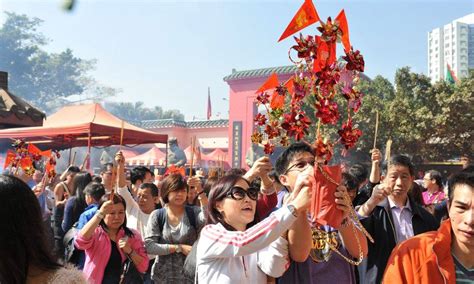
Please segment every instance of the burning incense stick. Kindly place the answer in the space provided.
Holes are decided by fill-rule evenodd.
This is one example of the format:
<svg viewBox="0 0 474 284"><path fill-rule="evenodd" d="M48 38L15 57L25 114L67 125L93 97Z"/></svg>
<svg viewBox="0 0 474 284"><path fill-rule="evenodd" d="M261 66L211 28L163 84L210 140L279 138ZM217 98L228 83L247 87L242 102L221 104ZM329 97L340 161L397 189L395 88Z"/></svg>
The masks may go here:
<svg viewBox="0 0 474 284"><path fill-rule="evenodd" d="M375 127L374 140L373 149L376 149L376 145L378 132L379 120L379 113L377 109L376 114L376 120Z"/></svg>

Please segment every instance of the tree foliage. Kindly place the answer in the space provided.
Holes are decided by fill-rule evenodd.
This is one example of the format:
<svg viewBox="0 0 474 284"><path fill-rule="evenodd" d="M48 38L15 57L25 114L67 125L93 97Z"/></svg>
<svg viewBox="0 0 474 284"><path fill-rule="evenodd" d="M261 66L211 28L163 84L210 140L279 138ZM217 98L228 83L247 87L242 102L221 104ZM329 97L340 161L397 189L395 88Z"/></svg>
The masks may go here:
<svg viewBox="0 0 474 284"><path fill-rule="evenodd" d="M367 154L373 146L375 122L375 112L379 109L379 128L377 148L383 149L388 138L393 140L392 153L403 153L418 157L425 161L441 161L465 154L471 154L474 149L474 124L472 116L474 112L474 75L472 71L469 77L462 79L455 85L442 81L432 85L428 77L424 75L411 72L408 66L397 70L395 77L395 86L391 85L389 81L379 76L375 77L371 82L367 81L361 83L361 88L365 94L363 105L357 119L360 123L360 127L364 132L357 150Z"/></svg>
<svg viewBox="0 0 474 284"><path fill-rule="evenodd" d="M74 96L80 96L84 99L99 101L107 97L114 96L119 90L102 85L88 74L96 65L96 60L87 60L76 57L70 49L57 53L45 52L44 47L49 41L37 28L44 22L37 18L30 18L25 15L19 15L14 13L6 12L6 21L0 29L0 70L9 72L9 91L27 100L44 111L49 113L61 106L70 102L69 99Z"/></svg>
<svg viewBox="0 0 474 284"><path fill-rule="evenodd" d="M163 110L160 106L156 106L152 108L145 107L143 102L139 101L134 103L130 102L106 102L104 106L107 110L116 116L122 119L132 122L139 122L143 120L168 119L184 120L184 115L178 110Z"/></svg>

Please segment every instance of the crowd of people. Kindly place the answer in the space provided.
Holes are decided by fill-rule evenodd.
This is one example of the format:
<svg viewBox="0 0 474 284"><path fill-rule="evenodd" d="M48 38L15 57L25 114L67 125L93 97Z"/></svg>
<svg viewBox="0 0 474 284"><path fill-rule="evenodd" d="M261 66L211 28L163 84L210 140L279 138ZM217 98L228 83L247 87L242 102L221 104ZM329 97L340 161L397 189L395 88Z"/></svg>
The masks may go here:
<svg viewBox="0 0 474 284"><path fill-rule="evenodd" d="M474 170L467 163L460 172L445 179L438 171L429 170L418 180L416 170L408 156L395 155L383 164L381 152L375 148L371 153L371 165L355 164L344 168L341 181L334 192L333 203L342 216L340 224L322 225L312 221L310 211L316 180L314 172L318 160L309 144L298 142L286 148L273 165L268 157L258 158L249 170L232 169L223 175L211 170L207 173L190 171L191 176L183 176L176 171L159 178L147 167L139 166L132 169L128 176L123 155L118 152L113 163L103 165L100 175L95 176L72 165L54 180L47 179L38 169L27 183L14 175L0 175L0 283L279 283L474 283ZM366 232L373 238L373 242L366 237Z"/></svg>

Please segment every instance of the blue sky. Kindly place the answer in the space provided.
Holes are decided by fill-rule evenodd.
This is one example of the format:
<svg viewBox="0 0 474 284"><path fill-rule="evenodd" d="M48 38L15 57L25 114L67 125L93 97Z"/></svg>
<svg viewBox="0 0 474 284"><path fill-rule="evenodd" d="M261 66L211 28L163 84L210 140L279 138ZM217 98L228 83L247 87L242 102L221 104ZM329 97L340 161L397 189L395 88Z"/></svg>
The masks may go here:
<svg viewBox="0 0 474 284"><path fill-rule="evenodd" d="M166 109L179 109L189 121L194 116L202 119L206 117L207 87L211 87L211 97L214 119L219 112L221 118L227 118L228 102L222 99L228 97L229 87L222 79L234 69L243 70L288 65L287 50L293 43L292 38L276 43L279 37L303 1L299 0L273 1L157 1L135 0L79 0L73 12L69 14L60 8L61 0L26 1L22 0L0 0L0 9L43 19L40 31L51 40L46 50L56 52L71 48L76 56L86 59L97 59L97 69L91 74L103 84L124 90L114 101L143 101L150 107L158 105ZM396 69L403 66L409 66L416 72L426 73L427 57L427 32L474 11L474 0L398 1L369 0L365 1L321 1L313 0L321 18L335 17L343 7L348 19L352 45L363 53L366 63L366 74L371 77L381 74L392 81ZM306 28L303 33L316 33L316 25Z"/></svg>

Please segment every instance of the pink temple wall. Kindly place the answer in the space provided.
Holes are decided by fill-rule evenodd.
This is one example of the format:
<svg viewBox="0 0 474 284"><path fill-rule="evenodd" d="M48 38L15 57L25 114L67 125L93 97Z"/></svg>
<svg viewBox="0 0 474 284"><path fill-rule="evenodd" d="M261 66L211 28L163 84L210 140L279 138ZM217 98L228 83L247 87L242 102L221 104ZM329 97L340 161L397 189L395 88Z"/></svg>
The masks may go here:
<svg viewBox="0 0 474 284"><path fill-rule="evenodd" d="M240 162L240 167L245 168L249 168L245 163L246 154L251 145L251 137L254 127L253 118L256 113L255 97L257 97L256 90L267 80L268 76L266 77L233 80L226 82L230 85L229 96L229 131L228 129L229 147L228 151L230 154L228 160L229 164L233 167L235 167L234 158L235 142L233 138L234 130L233 126L236 121L242 121L241 149ZM282 82L286 81L292 74L278 74L279 81Z"/></svg>

